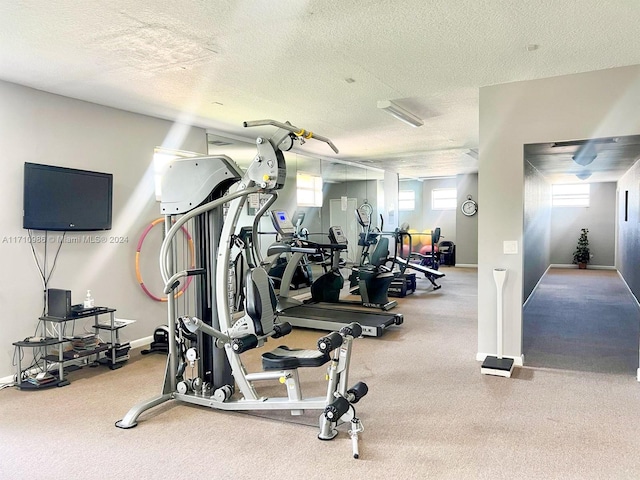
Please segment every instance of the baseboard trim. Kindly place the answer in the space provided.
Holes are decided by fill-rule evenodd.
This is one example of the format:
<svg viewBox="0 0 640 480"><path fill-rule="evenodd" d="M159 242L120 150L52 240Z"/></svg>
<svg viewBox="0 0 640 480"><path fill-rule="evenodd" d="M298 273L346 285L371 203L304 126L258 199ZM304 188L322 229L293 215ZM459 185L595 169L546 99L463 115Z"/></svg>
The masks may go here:
<svg viewBox="0 0 640 480"><path fill-rule="evenodd" d="M149 336L134 340L129 342L132 349L134 349L149 345L153 340L153 336ZM14 374L0 378L0 385L8 384L15 382L15 374ZM32 369L31 373L36 373L40 371L39 369Z"/></svg>
<svg viewBox="0 0 640 480"><path fill-rule="evenodd" d="M478 265L476 264L465 264L457 263L453 266L455 267L470 268L478 268Z"/></svg>
<svg viewBox="0 0 640 480"><path fill-rule="evenodd" d="M524 355L517 356L503 355L504 358L508 358L513 359L514 363L514 366L522 367L524 364ZM484 362L487 356L495 356L495 354L491 353L484 353L478 352L476 355L476 360L479 362Z"/></svg>
<svg viewBox="0 0 640 480"><path fill-rule="evenodd" d="M619 270L617 273L634 299L638 307L640 308L640 302L633 292L623 276L620 272Z"/></svg>
<svg viewBox="0 0 640 480"><path fill-rule="evenodd" d="M145 346L150 345L153 340L153 336L148 336L140 339L134 340L130 342L131 347L132 349L139 348Z"/></svg>
<svg viewBox="0 0 640 480"><path fill-rule="evenodd" d="M598 270L617 270L615 266L597 265L589 265L588 264L587 269ZM549 268L559 268L574 269L578 269L578 266L574 264L551 264Z"/></svg>
<svg viewBox="0 0 640 480"><path fill-rule="evenodd" d="M530 300L537 289L541 282L544 277L552 267L550 264L545 271L541 276L529 295L523 304L523 312L526 307L529 300Z"/></svg>

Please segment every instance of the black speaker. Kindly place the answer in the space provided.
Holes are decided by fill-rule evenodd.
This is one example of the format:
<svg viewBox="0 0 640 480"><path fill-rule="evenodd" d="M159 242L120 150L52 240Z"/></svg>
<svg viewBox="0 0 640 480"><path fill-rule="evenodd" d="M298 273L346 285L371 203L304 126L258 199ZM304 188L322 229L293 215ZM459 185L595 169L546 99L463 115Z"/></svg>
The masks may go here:
<svg viewBox="0 0 640 480"><path fill-rule="evenodd" d="M47 289L47 315L52 317L63 318L70 318L72 313L71 304L71 291L59 289Z"/></svg>

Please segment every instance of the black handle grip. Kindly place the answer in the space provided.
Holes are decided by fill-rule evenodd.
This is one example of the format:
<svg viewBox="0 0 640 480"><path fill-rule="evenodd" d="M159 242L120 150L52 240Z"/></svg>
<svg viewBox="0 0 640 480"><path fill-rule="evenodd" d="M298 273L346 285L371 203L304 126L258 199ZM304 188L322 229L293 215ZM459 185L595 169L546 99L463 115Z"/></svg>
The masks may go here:
<svg viewBox="0 0 640 480"><path fill-rule="evenodd" d="M204 268L196 268L194 269L190 269L186 270L187 274L187 276L202 275L206 273L206 269Z"/></svg>
<svg viewBox="0 0 640 480"><path fill-rule="evenodd" d="M180 284L180 280L176 280L167 288L165 288L164 293L167 294L168 294L174 291Z"/></svg>

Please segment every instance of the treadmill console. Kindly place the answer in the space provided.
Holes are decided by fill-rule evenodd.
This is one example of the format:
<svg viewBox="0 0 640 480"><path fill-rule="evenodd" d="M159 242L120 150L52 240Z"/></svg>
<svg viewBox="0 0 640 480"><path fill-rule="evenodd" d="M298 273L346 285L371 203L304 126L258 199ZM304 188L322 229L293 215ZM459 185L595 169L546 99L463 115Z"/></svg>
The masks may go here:
<svg viewBox="0 0 640 480"><path fill-rule="evenodd" d="M343 232L342 227L338 226L332 226L329 230L329 238L331 243L338 244L347 245L348 243L347 239Z"/></svg>
<svg viewBox="0 0 640 480"><path fill-rule="evenodd" d="M290 237L295 233L295 229L286 211L270 211L270 215L272 220L273 225L277 232L283 236Z"/></svg>

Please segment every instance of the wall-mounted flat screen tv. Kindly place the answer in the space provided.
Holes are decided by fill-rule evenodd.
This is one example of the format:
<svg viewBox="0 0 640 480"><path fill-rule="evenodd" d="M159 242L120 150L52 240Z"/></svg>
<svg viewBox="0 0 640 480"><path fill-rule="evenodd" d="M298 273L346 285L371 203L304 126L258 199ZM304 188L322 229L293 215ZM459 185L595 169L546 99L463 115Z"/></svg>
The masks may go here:
<svg viewBox="0 0 640 480"><path fill-rule="evenodd" d="M112 174L30 163L24 164L24 183L23 228L37 230L62 231L90 231L111 229L112 219L112 200L113 178Z"/></svg>

